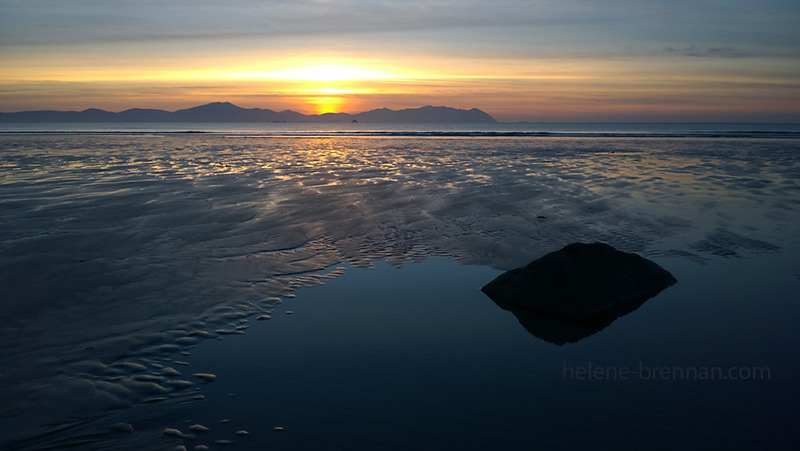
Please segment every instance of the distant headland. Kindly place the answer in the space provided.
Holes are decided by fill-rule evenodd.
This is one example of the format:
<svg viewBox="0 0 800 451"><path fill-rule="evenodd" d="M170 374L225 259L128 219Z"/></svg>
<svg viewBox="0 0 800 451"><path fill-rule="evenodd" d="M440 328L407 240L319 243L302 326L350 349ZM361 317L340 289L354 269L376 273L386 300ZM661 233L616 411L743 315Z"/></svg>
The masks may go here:
<svg viewBox="0 0 800 451"><path fill-rule="evenodd" d="M492 116L476 108L468 110L441 106L428 106L398 110L383 108L354 114L344 113L331 113L307 115L290 110L277 112L269 109L253 108L243 108L228 102L216 102L172 112L158 109L145 109L135 108L116 113L94 108L81 111L62 111L44 110L0 113L0 122L11 123L67 123L110 122L305 122L328 123L356 122L371 123L497 123Z"/></svg>

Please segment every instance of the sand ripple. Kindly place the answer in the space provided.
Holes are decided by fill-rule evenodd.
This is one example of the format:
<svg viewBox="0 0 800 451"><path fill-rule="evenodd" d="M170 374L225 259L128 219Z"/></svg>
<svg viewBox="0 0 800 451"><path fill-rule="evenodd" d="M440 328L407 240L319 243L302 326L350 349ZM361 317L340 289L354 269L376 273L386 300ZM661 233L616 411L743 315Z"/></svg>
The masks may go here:
<svg viewBox="0 0 800 451"><path fill-rule="evenodd" d="M0 411L11 441L50 432L51 426L150 400L169 401L197 395L190 381L182 380L173 366L187 364L185 356L203 339L246 333L248 317L268 318L274 307L299 287L318 285L345 272L347 266L370 267L376 258L398 266L434 255L505 269L521 266L545 252L574 241L605 241L620 249L704 262L716 257L746 257L749 252L779 252L779 243L793 240L800 217L800 145L793 140L615 139L299 139L204 136L29 136L4 136L0 142L0 212L0 282L4 298L0 306L0 373L4 386ZM58 407L46 412L18 408L42 395Z"/></svg>

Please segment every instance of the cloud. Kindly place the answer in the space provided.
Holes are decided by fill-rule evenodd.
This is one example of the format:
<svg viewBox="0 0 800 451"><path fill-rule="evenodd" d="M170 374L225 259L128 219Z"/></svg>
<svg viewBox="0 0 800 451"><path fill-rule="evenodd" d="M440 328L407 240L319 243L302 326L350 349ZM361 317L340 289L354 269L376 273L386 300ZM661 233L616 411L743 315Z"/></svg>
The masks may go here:
<svg viewBox="0 0 800 451"><path fill-rule="evenodd" d="M137 1L119 0L113 2L92 0L0 0L0 40L3 44L74 43L152 39L223 38L247 36L304 35L403 32L458 29L487 30L501 34L508 30L522 28L541 37L557 35L562 39L590 34L597 38L604 30L635 27L642 17L655 15L652 8L627 8L627 0L607 0L601 4L581 1L523 0L340 0L336 1L316 0L267 1L243 0L212 1L206 0Z"/></svg>
<svg viewBox="0 0 800 451"><path fill-rule="evenodd" d="M757 53L733 46L721 47L711 47L703 48L693 45L685 48L667 47L663 50L667 53L702 58L743 58L757 56L759 55Z"/></svg>
<svg viewBox="0 0 800 451"><path fill-rule="evenodd" d="M274 35L330 34L421 30L459 27L506 26L521 16L499 11L498 5L488 1L444 1L434 2L412 1L336 1L310 0L276 1L228 0L224 2L214 1L129 1L101 2L86 0L58 1L29 0L0 2L0 42L7 44L53 43L79 43L103 40L119 41L149 39L224 38L257 35L267 36ZM510 8L524 7L524 2L507 2Z"/></svg>
<svg viewBox="0 0 800 451"><path fill-rule="evenodd" d="M729 49L751 45L795 47L800 35L795 24L797 8L785 0L764 0L755 7L751 1L675 0L668 2L643 2L636 0L587 1L583 0L322 0L118 0L113 2L93 0L0 0L0 46L25 45L108 45L127 42L146 44L155 41L194 41L198 42L260 40L267 46L275 39L315 40L320 45L336 46L339 39L360 39L364 42L406 43L410 46L434 48L469 47L579 51L648 45L653 43L689 51L692 42L705 47L708 56L734 55Z"/></svg>
<svg viewBox="0 0 800 451"><path fill-rule="evenodd" d="M778 46L764 46L756 48L749 48L738 46L705 46L691 45L686 47L666 47L662 50L668 54L680 55L698 58L723 58L728 59L751 58L779 57L788 58L795 58L800 57L800 49L789 49Z"/></svg>

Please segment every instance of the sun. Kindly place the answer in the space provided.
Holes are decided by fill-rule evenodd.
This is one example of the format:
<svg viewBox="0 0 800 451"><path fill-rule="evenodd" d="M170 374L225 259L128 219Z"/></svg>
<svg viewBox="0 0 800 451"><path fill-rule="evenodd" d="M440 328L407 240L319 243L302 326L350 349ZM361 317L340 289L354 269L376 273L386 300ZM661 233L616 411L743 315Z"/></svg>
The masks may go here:
<svg viewBox="0 0 800 451"><path fill-rule="evenodd" d="M316 114L335 113L344 111L348 104L349 97L356 95L364 95L373 91L369 86L371 81L392 78L391 75L362 67L342 64L312 64L269 74L268 78L285 80L293 84L295 94L306 98L306 103Z"/></svg>
<svg viewBox="0 0 800 451"><path fill-rule="evenodd" d="M342 111L347 102L346 98L339 96L319 96L307 99L307 103L313 108L315 114L337 113Z"/></svg>
<svg viewBox="0 0 800 451"><path fill-rule="evenodd" d="M271 67L264 65L229 74L228 77L247 80L258 83L283 96L295 98L316 114L344 112L354 98L381 92L395 79L404 77L391 67L375 61L337 61L313 59L299 59L294 61L270 62Z"/></svg>

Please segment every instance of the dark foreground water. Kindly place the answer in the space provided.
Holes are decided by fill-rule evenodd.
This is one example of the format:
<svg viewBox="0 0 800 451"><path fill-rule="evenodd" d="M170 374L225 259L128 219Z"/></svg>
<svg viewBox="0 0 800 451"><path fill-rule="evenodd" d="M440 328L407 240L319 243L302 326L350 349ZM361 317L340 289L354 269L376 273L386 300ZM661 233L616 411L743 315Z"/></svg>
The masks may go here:
<svg viewBox="0 0 800 451"><path fill-rule="evenodd" d="M171 449L176 446L296 449L630 448L788 447L798 440L792 428L798 417L797 361L800 278L800 141L790 135L623 134L532 136L446 134L371 136L280 135L95 132L5 133L0 141L0 449ZM593 336L560 347L495 305L477 290L502 270L511 269L574 241L601 241L655 260L675 274L679 283Z"/></svg>
<svg viewBox="0 0 800 451"><path fill-rule="evenodd" d="M212 428L189 443L210 443L225 438L246 449L310 450L315 449L677 449L781 449L800 440L795 424L800 415L800 394L796 389L797 305L794 292L755 293L739 280L764 261L725 263L722 270L664 259L680 282L604 330L577 343L558 346L531 336L509 312L503 311L477 289L499 271L461 264L433 257L399 270L381 262L374 270L356 269L322 287L301 289L274 312L272 320L253 326L246 336L202 343L190 360L192 366L212 370L219 379L202 390L207 398L184 417L184 428L197 422ZM773 287L788 275L779 272L765 276ZM251 434L243 438L234 434L242 428Z"/></svg>

